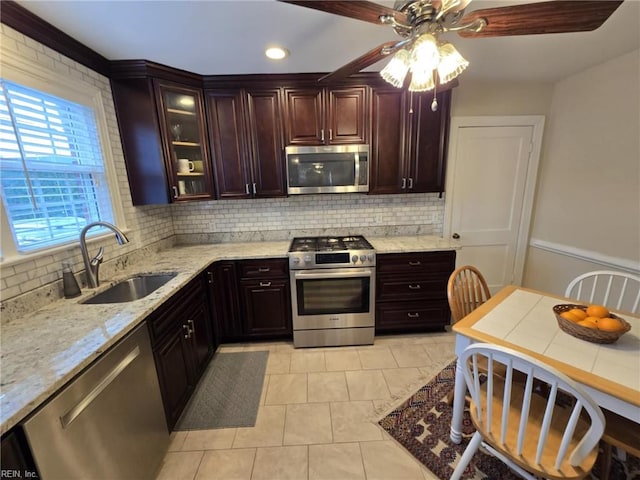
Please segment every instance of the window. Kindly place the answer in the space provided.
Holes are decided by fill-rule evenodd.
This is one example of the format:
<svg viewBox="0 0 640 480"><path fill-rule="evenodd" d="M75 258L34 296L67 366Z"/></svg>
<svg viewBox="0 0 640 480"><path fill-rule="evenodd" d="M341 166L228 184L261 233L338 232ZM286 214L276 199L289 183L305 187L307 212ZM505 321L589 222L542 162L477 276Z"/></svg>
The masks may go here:
<svg viewBox="0 0 640 480"><path fill-rule="evenodd" d="M4 210L13 238L17 252L26 253L77 240L80 232L87 224L99 220L113 222L113 214L94 110L88 106L20 85L0 78L0 177Z"/></svg>

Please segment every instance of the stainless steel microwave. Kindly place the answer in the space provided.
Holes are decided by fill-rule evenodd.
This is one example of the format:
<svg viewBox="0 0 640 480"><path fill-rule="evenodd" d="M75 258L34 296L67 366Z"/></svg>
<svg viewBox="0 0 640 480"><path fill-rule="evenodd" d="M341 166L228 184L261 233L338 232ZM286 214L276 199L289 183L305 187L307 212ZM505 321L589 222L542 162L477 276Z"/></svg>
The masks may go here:
<svg viewBox="0 0 640 480"><path fill-rule="evenodd" d="M287 164L287 186L289 194L345 193L369 191L369 145L357 145L303 146L289 146L285 149Z"/></svg>

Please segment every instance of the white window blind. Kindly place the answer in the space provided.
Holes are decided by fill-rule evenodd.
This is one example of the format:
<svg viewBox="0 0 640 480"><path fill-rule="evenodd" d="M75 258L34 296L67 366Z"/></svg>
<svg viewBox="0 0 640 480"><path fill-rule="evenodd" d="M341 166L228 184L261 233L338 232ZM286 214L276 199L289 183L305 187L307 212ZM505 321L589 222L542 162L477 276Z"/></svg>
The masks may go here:
<svg viewBox="0 0 640 480"><path fill-rule="evenodd" d="M0 79L0 177L4 207L13 235L17 251L24 252L53 246L77 239L82 228L89 223L100 220L113 222L113 215L94 111L87 106Z"/></svg>

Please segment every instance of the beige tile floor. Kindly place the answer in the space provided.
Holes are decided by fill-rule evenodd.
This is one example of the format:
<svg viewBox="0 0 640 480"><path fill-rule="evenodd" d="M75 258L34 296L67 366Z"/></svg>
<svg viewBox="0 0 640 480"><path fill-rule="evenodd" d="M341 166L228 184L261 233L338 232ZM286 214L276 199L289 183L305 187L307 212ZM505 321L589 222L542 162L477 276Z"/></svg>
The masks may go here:
<svg viewBox="0 0 640 480"><path fill-rule="evenodd" d="M291 342L222 345L219 352L262 350L270 352L256 424L250 428L235 428L172 433L171 445L156 480L356 480L431 480L436 478L377 425L376 421L425 383L454 357L454 334L439 333L377 337L373 346L294 349Z"/></svg>

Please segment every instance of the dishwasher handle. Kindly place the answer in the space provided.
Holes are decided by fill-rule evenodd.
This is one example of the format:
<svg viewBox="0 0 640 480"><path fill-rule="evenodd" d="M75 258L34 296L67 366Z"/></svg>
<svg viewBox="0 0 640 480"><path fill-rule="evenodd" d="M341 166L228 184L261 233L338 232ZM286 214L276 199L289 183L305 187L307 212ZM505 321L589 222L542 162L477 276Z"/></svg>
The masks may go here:
<svg viewBox="0 0 640 480"><path fill-rule="evenodd" d="M140 354L140 347L136 346L133 350L122 359L92 390L65 414L59 417L63 428L66 429L91 403L95 399L119 376L121 372L137 358Z"/></svg>

